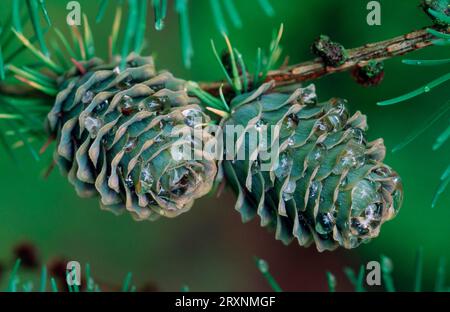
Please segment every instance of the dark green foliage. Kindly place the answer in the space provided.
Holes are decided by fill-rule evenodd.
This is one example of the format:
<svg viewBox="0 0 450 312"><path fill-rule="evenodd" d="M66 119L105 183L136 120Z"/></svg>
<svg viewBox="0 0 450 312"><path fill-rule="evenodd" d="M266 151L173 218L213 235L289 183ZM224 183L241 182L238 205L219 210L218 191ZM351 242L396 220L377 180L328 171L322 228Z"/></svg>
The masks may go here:
<svg viewBox="0 0 450 312"><path fill-rule="evenodd" d="M394 279L392 275L394 267L393 262L388 257L381 255L380 258L382 278L382 286L386 292L393 292L397 291L394 286ZM365 292L370 290L370 288L365 286L365 279L366 275L365 266L361 264L357 275L351 267L345 267L344 272L350 282L354 287L354 292ZM437 268L434 291L439 292L450 292L450 287L445 287L446 263L445 258L440 258ZM416 262L416 270L414 280L414 291L418 292L422 291L423 257L423 250L420 248L417 253ZM336 292L337 282L335 277L331 272L327 271L326 276L328 287L330 292ZM272 290L277 291L282 289L271 275L270 279L265 276L268 283ZM262 259L258 259L257 265L263 275L264 273L260 267L262 262L268 269L268 265L266 261ZM410 291L409 289L405 291Z"/></svg>
<svg viewBox="0 0 450 312"><path fill-rule="evenodd" d="M30 45L37 41L40 45L43 51L47 51L43 37L48 30L42 27L39 22L39 15L42 11L48 25L50 25L50 21L45 6L45 1L41 0L28 0L26 1L14 0L12 4L12 10L9 16L6 20L0 22L0 88L6 88L13 89L18 86L13 84L6 85L5 80L14 74L25 82L39 88L44 92L48 94L54 92L54 85L42 74L38 73L35 69L30 67L18 68L10 64L27 49L21 43L15 40L14 32L20 35L27 24L31 21L32 27L36 35L26 42ZM11 149L21 146L26 146L35 158L39 158L38 153L31 143L37 139L42 139L43 134L42 123L46 114L48 99L45 95L40 98L7 96L2 90L0 98L0 144L2 148L10 157L14 157ZM41 56L45 55L40 51L34 50Z"/></svg>
<svg viewBox="0 0 450 312"><path fill-rule="evenodd" d="M85 283L79 287L69 286L65 284L65 279L62 279L63 286L58 287L57 281L60 277L51 275L51 270L44 266L42 266L40 277L39 287L35 289L30 281L21 281L19 273L22 263L21 259L17 259L8 277L9 280L6 291L13 292L26 291L38 291L43 292L48 291L57 292L66 290L72 292L78 291L95 292L103 291L93 278L89 262L85 266ZM356 292L368 291L371 288L365 288L365 270L364 265L361 265L357 276L350 267L344 268L344 272L352 285L353 285ZM257 267L270 287L275 292L281 292L283 291L276 279L269 271L269 265L266 260L255 257L255 262ZM443 292L449 292L450 288L445 287L445 258L441 258L438 264L436 274L435 287L434 291ZM380 260L389 262L389 272L385 273L383 281L383 288L387 291L396 291L392 288L394 282L391 274L393 270L393 264L389 258L381 256ZM423 255L421 250L418 251L419 258L416 259L417 266L414 287L414 291L421 291L422 259ZM128 272L125 276L119 290L133 292L137 290L136 286L132 284L132 273ZM336 292L338 284L336 278L331 272L327 271L326 276L328 287L330 292ZM183 285L179 291L186 292L190 291L189 286ZM391 285L386 285L386 276L390 281ZM112 290L108 286L105 291ZM383 269L386 270L386 264Z"/></svg>
<svg viewBox="0 0 450 312"><path fill-rule="evenodd" d="M49 52L46 44L44 39L43 32L40 25L39 21L38 8L38 4L37 0L27 0L27 3L28 9L30 13L29 15L32 23L35 30L35 33L39 43L40 47L41 50L44 55L49 56Z"/></svg>
<svg viewBox="0 0 450 312"><path fill-rule="evenodd" d="M427 31L436 38L433 43L438 46L446 46L450 45L450 35L446 29L450 23L450 4L448 0L424 0L421 5L424 10L433 20L438 26L443 27L442 32L432 28ZM447 83L450 79L450 72L447 73L421 87L408 93L395 98L383 101L377 104L381 106L397 104L411 99L417 96L431 92L435 88ZM420 129L414 133L393 150L397 151L405 147L439 120L443 118L445 121L449 107L448 101L443 104L443 108L438 112ZM432 208L436 206L440 197L444 192L450 183L450 164L442 173L437 189L431 204ZM445 66L450 63L450 59L439 59L437 60L403 60L404 64L416 66ZM433 150L437 150L443 146L446 141L450 138L450 124L447 123L443 131L436 140L432 148Z"/></svg>
<svg viewBox="0 0 450 312"><path fill-rule="evenodd" d="M72 286L67 284L64 276L51 275L52 272L45 265L40 269L39 282L36 286L31 280L22 280L19 273L21 267L23 267L23 262L19 257L15 262L13 267L8 277L8 283L5 292L62 292L66 291L71 292L78 292L82 291L87 292L98 292L102 291L100 285L96 282L91 274L91 269L88 262L85 266L85 279L83 279L83 283L80 287L75 285ZM132 275L130 271L124 278L120 291L125 292L136 292L136 286L132 282ZM107 286L102 290L109 291L113 291L112 286ZM67 268L63 267L63 271Z"/></svg>
<svg viewBox="0 0 450 312"><path fill-rule="evenodd" d="M180 39L182 48L181 52L184 65L189 68L191 65L191 60L194 54L192 42L192 37L190 29L189 15L189 11L195 7L195 1L181 0L175 0L174 8L179 17ZM225 19L229 17L234 27L241 28L243 24L233 0L209 0L213 19L219 32L224 34L228 33L228 28ZM160 31L164 29L165 20L167 13L169 0L128 0L127 3L131 12L133 12L136 5L140 8L139 10L141 25L145 23L146 18L142 16L145 12L144 7L152 7L154 14L154 28ZM266 15L270 17L275 16L275 11L268 0L254 0ZM101 22L110 0L101 0L96 19L97 23Z"/></svg>
<svg viewBox="0 0 450 312"><path fill-rule="evenodd" d="M395 98L379 102L378 105L383 106L397 104L411 99L423 94L429 93L434 89L446 83L450 80L450 72L449 72L417 89ZM406 139L393 150L398 151L412 142L416 138L423 133L430 127L438 121L445 118L450 107L448 100L439 111L421 128ZM447 25L449 17L442 15L444 11L448 14L448 0L436 1L424 1L422 5L426 6L428 12L439 21L441 25ZM439 184L436 192L431 204L432 208L436 206L440 197L445 191L450 182L450 164L444 171L440 178ZM403 60L404 64L416 66L446 66L450 61L449 59L441 59L439 60ZM446 46L450 44L450 35L446 33L440 32L434 29L428 29L429 33L439 39L433 41L437 45L441 45ZM437 150L443 146L446 141L450 138L450 126L447 126L440 136L439 135L432 149ZM440 7L442 12L434 11ZM433 6L430 10L429 6Z"/></svg>

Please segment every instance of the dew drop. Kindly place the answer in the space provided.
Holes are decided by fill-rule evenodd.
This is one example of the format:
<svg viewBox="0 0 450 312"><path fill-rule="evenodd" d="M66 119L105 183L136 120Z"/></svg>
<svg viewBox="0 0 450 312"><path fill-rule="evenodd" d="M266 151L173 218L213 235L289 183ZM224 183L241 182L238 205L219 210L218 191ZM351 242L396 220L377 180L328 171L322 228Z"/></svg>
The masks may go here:
<svg viewBox="0 0 450 312"><path fill-rule="evenodd" d="M373 172L380 177L385 177L389 176L390 173L387 167L383 166L383 167L376 168Z"/></svg>
<svg viewBox="0 0 450 312"><path fill-rule="evenodd" d="M287 184L283 192L282 196L284 201L287 201L292 199L293 197L293 193L294 193L296 188L296 184L295 181L291 180L287 183Z"/></svg>
<svg viewBox="0 0 450 312"><path fill-rule="evenodd" d="M364 147L358 144L349 144L343 152L338 162L334 168L332 173L339 174L345 169L354 168L358 168L365 164L365 160Z"/></svg>
<svg viewBox="0 0 450 312"><path fill-rule="evenodd" d="M316 228L320 234L326 234L332 231L334 224L334 219L333 215L329 212L325 213L319 213L317 217L317 223Z"/></svg>
<svg viewBox="0 0 450 312"><path fill-rule="evenodd" d="M285 192L284 193L283 191L282 196L283 201L287 202L288 201L292 199L293 197L293 195Z"/></svg>
<svg viewBox="0 0 450 312"><path fill-rule="evenodd" d="M148 193L153 185L154 181L150 170L150 166L148 163L142 170L140 176L141 192L144 193Z"/></svg>
<svg viewBox="0 0 450 312"><path fill-rule="evenodd" d="M120 89L124 90L129 89L132 85L133 79L131 75L128 76L118 83L117 87Z"/></svg>
<svg viewBox="0 0 450 312"><path fill-rule="evenodd" d="M255 160L252 164L251 170L252 174L258 174L256 173L260 172L260 164L259 160Z"/></svg>
<svg viewBox="0 0 450 312"><path fill-rule="evenodd" d="M292 137L290 137L287 142L288 144L288 146L293 146L295 142L294 138Z"/></svg>
<svg viewBox="0 0 450 312"><path fill-rule="evenodd" d="M312 165L316 165L320 163L324 158L326 154L326 149L324 145L320 143L318 143L313 150L308 156L308 160Z"/></svg>
<svg viewBox="0 0 450 312"><path fill-rule="evenodd" d="M348 101L344 99L340 98L337 98L334 103L335 109L338 113L338 114L343 116L347 116L348 119L348 113L349 115L347 108Z"/></svg>
<svg viewBox="0 0 450 312"><path fill-rule="evenodd" d="M151 89L156 92L157 92L165 88L165 84L163 83L160 84L150 85Z"/></svg>
<svg viewBox="0 0 450 312"><path fill-rule="evenodd" d="M92 138L93 138L97 135L98 131L100 128L102 123L101 122L99 119L89 116L85 119L84 123L85 127L89 133L90 133Z"/></svg>
<svg viewBox="0 0 450 312"><path fill-rule="evenodd" d="M163 107L164 102L161 98L153 96L150 96L148 97L139 103L139 110L160 111L164 108Z"/></svg>
<svg viewBox="0 0 450 312"><path fill-rule="evenodd" d="M275 171L275 174L277 178L281 179L287 176L290 172L292 168L293 163L292 159L288 156L286 152L280 155L278 166Z"/></svg>
<svg viewBox="0 0 450 312"><path fill-rule="evenodd" d="M351 133L353 137L357 143L362 145L366 145L367 143L364 132L362 129L358 128L352 128Z"/></svg>
<svg viewBox="0 0 450 312"><path fill-rule="evenodd" d="M377 221L381 220L382 214L382 207L383 207L381 203L372 203L374 204L370 204L365 210L365 217L368 222L373 221Z"/></svg>
<svg viewBox="0 0 450 312"><path fill-rule="evenodd" d="M342 129L345 125L348 119L348 112L344 103L339 102L333 112L326 117L326 120L330 127L333 132L335 132Z"/></svg>
<svg viewBox="0 0 450 312"><path fill-rule="evenodd" d="M94 112L98 114L98 113L102 111L109 105L109 101L107 100L104 101L100 103L95 107Z"/></svg>
<svg viewBox="0 0 450 312"><path fill-rule="evenodd" d="M321 119L315 124L315 128L318 136L322 135L322 134L330 132L332 129L332 127L327 118L322 118L324 119Z"/></svg>
<svg viewBox="0 0 450 312"><path fill-rule="evenodd" d="M298 215L298 220L301 225L305 228L307 228L308 224L308 223L303 213L304 212L299 212Z"/></svg>
<svg viewBox="0 0 450 312"><path fill-rule="evenodd" d="M168 194L166 190L161 186L159 192L158 190L158 194L157 195L161 197L166 197Z"/></svg>
<svg viewBox="0 0 450 312"><path fill-rule="evenodd" d="M260 119L261 120L258 120L255 124L255 126L254 126L257 131L260 131L263 127L265 125L264 121Z"/></svg>
<svg viewBox="0 0 450 312"><path fill-rule="evenodd" d="M393 199L393 207L395 211L396 213L401 206L402 200L402 192L400 190L396 190L392 195Z"/></svg>
<svg viewBox="0 0 450 312"><path fill-rule="evenodd" d="M127 116L131 115L134 111L133 103L133 99L129 96L128 95L124 95L122 99L122 101L119 107L120 107L120 110L123 115Z"/></svg>
<svg viewBox="0 0 450 312"><path fill-rule="evenodd" d="M348 176L346 176L341 180L340 185L341 188L345 188L347 186L349 178L348 180Z"/></svg>
<svg viewBox="0 0 450 312"><path fill-rule="evenodd" d="M159 134L152 140L156 143L158 143L162 142L162 136L163 135Z"/></svg>
<svg viewBox="0 0 450 312"><path fill-rule="evenodd" d="M132 188L134 187L134 183L130 175L125 179L125 183L127 187L131 189Z"/></svg>
<svg viewBox="0 0 450 312"><path fill-rule="evenodd" d="M319 192L320 186L320 182L316 181L312 181L310 186L309 189L309 196L312 200L313 199L317 198Z"/></svg>
<svg viewBox="0 0 450 312"><path fill-rule="evenodd" d="M138 139L139 138L134 137L130 137L127 142L124 146L123 150L127 153L131 152L136 146Z"/></svg>
<svg viewBox="0 0 450 312"><path fill-rule="evenodd" d="M343 125L343 123L339 115L335 114L330 114L327 118L329 123L330 123L332 127L332 131L336 132L337 131L341 129Z"/></svg>
<svg viewBox="0 0 450 312"><path fill-rule="evenodd" d="M94 97L94 93L91 91L89 90L83 94L82 99L82 103L86 104L90 103L93 99Z"/></svg>
<svg viewBox="0 0 450 312"><path fill-rule="evenodd" d="M362 215L366 208L372 203L381 201L375 183L366 179L363 179L357 182L352 191L351 215L356 217Z"/></svg>
<svg viewBox="0 0 450 312"><path fill-rule="evenodd" d="M351 226L353 230L355 230L357 235L365 235L369 233L369 230L367 226L363 224L356 218L352 218L351 222Z"/></svg>
<svg viewBox="0 0 450 312"><path fill-rule="evenodd" d="M182 113L185 118L184 122L185 122L186 125L192 128L194 128L196 124L197 125L202 123L202 115L200 111L195 109L186 109L188 110L184 110Z"/></svg>
<svg viewBox="0 0 450 312"><path fill-rule="evenodd" d="M301 99L304 104L309 105L314 105L317 103L317 99L316 88L314 84L310 84L308 87L301 89Z"/></svg>
<svg viewBox="0 0 450 312"><path fill-rule="evenodd" d="M297 116L298 115L293 114L289 114L285 119L283 124L287 131L293 131L297 128L299 120Z"/></svg>
<svg viewBox="0 0 450 312"><path fill-rule="evenodd" d="M396 175L392 176L392 182L393 182L396 189L398 189L400 187L401 189L401 184L402 182L400 176Z"/></svg>

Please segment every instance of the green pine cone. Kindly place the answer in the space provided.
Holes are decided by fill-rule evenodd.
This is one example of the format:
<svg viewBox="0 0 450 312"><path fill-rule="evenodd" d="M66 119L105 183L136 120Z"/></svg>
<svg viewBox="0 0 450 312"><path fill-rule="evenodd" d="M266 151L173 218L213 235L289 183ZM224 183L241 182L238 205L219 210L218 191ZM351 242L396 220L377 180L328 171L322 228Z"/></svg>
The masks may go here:
<svg viewBox="0 0 450 312"><path fill-rule="evenodd" d="M235 208L241 213L244 223L259 215L262 226L275 229L276 238L288 245L295 237L301 246L310 246L314 241L319 251L332 250L339 246L354 248L378 235L382 224L396 215L402 203L402 186L399 176L382 162L385 156L385 148L382 139L371 142L366 142L365 133L367 128L366 117L359 112L350 117L345 100L337 99L317 104L314 84L289 94L277 93L272 88L274 83L266 83L252 93L238 96L231 101L230 106L232 110L230 117L221 123L225 141L236 142L236 149L230 154L230 147L224 142L225 157L221 164L225 177L238 196ZM276 160L266 156L262 159L260 155L261 149L279 156ZM267 132L267 139L262 135L256 141L250 134L254 132ZM243 126L245 131L240 133L232 128L226 126ZM242 151L248 157L236 159L236 155ZM269 126L279 130L272 133ZM273 143L278 136L279 145Z"/></svg>
<svg viewBox="0 0 450 312"><path fill-rule="evenodd" d="M171 149L176 142L180 145L180 137L174 134L174 129L192 130L208 123L209 119L202 111L195 98L189 97L183 88L184 81L176 79L168 72L156 72L151 58L145 58L130 54L124 71L118 71L117 63L107 64L97 58L80 64L87 72L81 76L76 68L61 78L62 86L47 120L47 130L57 139L57 146L54 157L62 172L66 174L80 196L85 197L100 195L102 207L117 213L128 210L136 220L148 219L153 220L159 216L174 217L190 209L196 199L208 193L212 187L217 168L215 162L204 159L198 160L176 160L172 155ZM192 145L192 154L202 153L201 147ZM205 132L202 139L207 142L215 138Z"/></svg>

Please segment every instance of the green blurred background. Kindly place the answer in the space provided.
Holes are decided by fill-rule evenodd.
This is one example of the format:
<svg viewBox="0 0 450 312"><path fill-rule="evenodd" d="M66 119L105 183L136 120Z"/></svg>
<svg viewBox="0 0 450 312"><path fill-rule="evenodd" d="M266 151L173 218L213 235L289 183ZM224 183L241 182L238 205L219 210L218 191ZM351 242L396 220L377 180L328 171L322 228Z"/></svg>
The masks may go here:
<svg viewBox="0 0 450 312"><path fill-rule="evenodd" d="M441 87L428 94L396 106L378 107L375 102L394 97L417 87L446 72L448 68L402 66L400 57L386 62L386 78L380 87L364 88L356 84L346 72L315 81L320 99L325 100L331 97L348 98L352 111L360 110L369 116L369 139L384 138L388 151L386 162L400 173L404 181L405 201L398 217L384 226L378 239L355 250L318 253L314 247L304 249L293 243L287 247L274 240L274 235L260 228L258 220L242 225L239 214L234 211L234 196L228 189L219 199L213 196L199 200L191 211L176 219L136 223L127 214L119 217L100 210L96 199L79 199L70 184L55 170L47 180L41 174L50 163L51 153L47 153L37 164L25 150L17 150L20 166L13 165L4 155L0 154L0 261L10 266L12 246L23 240L31 241L38 246L45 262L56 255L91 264L94 276L110 283L120 283L127 272L132 270L137 286L150 281L163 291L178 290L182 284L188 284L193 291L256 291L269 289L254 263L253 256L264 258L270 263L271 271L284 289L294 291L327 290L325 271L330 270L338 279L338 290L352 290L342 271L345 265L357 268L359 264L378 259L381 253L393 259L395 284L399 289L410 290L413 286L415 252L422 245L425 253L424 279L428 289L432 289L439 256L450 258L450 206L450 191L443 195L436 208L430 208L440 175L449 163L449 144L437 152L431 150L432 143L446 125L439 123L402 151L393 154L389 151L413 131L424 126L426 119L449 99L448 86ZM310 44L319 34L326 34L348 47L355 47L370 42L386 39L431 24L418 7L418 1L382 1L382 26L368 26L366 22L366 0L320 1L281 0L271 1L277 14L272 18L267 17L254 0L236 1L244 24L243 29L235 29L228 23L231 40L250 64L255 57L257 47L267 47L274 29L284 22L285 30L282 46L291 63L311 59ZM171 4L165 30L161 32L148 30L148 50L156 54L158 67L168 69L181 78L205 81L223 77L210 48L210 38L223 48L223 42L215 27L208 0L191 1L190 16L195 54L190 71L182 66L177 18ZM97 53L105 55L114 12L112 0L102 23L94 24L99 1L80 1L83 13L87 14L97 41ZM53 23L66 33L66 0L47 0L47 6ZM408 56L408 58L433 58L448 57L448 48L433 47ZM10 11L10 1L2 1L1 19Z"/></svg>

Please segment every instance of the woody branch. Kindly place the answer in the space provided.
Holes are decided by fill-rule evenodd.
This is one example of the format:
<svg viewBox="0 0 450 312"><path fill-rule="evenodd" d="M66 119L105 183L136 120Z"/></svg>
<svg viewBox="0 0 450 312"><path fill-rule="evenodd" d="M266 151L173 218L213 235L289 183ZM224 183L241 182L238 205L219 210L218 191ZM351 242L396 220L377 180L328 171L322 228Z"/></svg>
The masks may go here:
<svg viewBox="0 0 450 312"><path fill-rule="evenodd" d="M370 43L363 46L347 50L348 52L348 57L346 62L340 66L336 67L332 67L325 65L321 58L316 58L312 60L298 64L270 71L267 77L267 81L274 80L277 86L284 86L296 83L319 79L324 76L336 73L348 71L358 66L363 66L372 60L381 61L412 52L431 46L434 38L425 28L420 30L415 31L393 38L387 40L374 43ZM223 85L223 91L231 89L224 80L219 82L205 83L201 83L200 87L204 90L212 94L217 94L221 85ZM450 34L450 27L443 31Z"/></svg>

